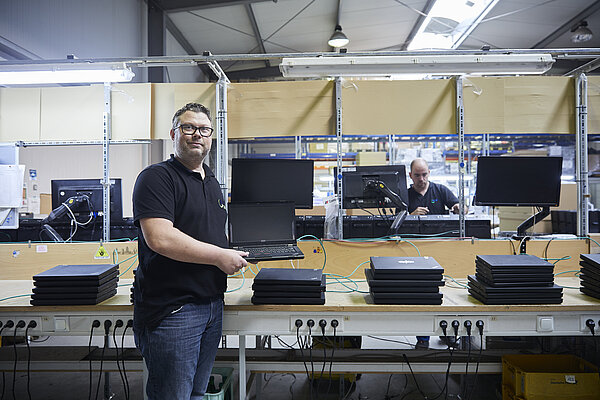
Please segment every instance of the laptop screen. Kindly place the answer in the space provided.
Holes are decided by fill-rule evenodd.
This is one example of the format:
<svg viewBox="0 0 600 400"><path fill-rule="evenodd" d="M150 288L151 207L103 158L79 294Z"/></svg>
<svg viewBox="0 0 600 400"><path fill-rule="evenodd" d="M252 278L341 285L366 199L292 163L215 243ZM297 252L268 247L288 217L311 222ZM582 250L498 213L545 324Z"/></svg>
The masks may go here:
<svg viewBox="0 0 600 400"><path fill-rule="evenodd" d="M273 203L229 203L229 237L231 246L235 246L269 244L282 244L295 243L295 211L293 202L277 202Z"/></svg>

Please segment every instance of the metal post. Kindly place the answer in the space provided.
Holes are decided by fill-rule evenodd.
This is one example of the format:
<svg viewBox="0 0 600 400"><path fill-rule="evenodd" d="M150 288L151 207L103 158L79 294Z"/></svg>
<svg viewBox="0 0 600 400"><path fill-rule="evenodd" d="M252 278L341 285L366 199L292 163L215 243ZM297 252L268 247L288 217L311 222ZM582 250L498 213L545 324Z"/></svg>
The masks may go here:
<svg viewBox="0 0 600 400"><path fill-rule="evenodd" d="M246 350L246 335L239 335L239 350L238 354L239 360L239 400L246 400L246 362L245 358Z"/></svg>
<svg viewBox="0 0 600 400"><path fill-rule="evenodd" d="M103 179L102 183L103 187L103 242L107 242L110 241L110 189L109 166L109 145L112 134L111 121L111 83L104 83L104 101L103 124Z"/></svg>
<svg viewBox="0 0 600 400"><path fill-rule="evenodd" d="M221 187L222 192L225 203L227 203L228 193L228 146L227 123L227 88L229 81L217 62L211 61L208 66L218 75L219 79L216 85L216 97L215 101L216 111L217 152L217 156L216 175Z"/></svg>
<svg viewBox="0 0 600 400"><path fill-rule="evenodd" d="M297 159L301 159L302 157L302 147L301 136L295 136L295 158Z"/></svg>
<svg viewBox="0 0 600 400"><path fill-rule="evenodd" d="M464 114L463 91L463 78L459 75L456 79L456 129L458 136L458 170L459 210L459 237L466 237L465 228L465 222L464 207L465 203L464 194L464 174L465 166L464 143Z"/></svg>
<svg viewBox="0 0 600 400"><path fill-rule="evenodd" d="M395 137L393 134L389 134L391 135L388 135L389 157L389 164L391 165L395 165L396 163L396 158L397 150L395 144Z"/></svg>
<svg viewBox="0 0 600 400"><path fill-rule="evenodd" d="M586 74L582 73L576 76L576 114L577 124L576 128L577 132L576 137L576 170L577 194L578 207L577 210L577 233L579 237L583 237L588 236L589 232L588 203L589 194L588 189L588 162L587 151L588 147L587 138L587 79Z"/></svg>
<svg viewBox="0 0 600 400"><path fill-rule="evenodd" d="M336 115L335 124L337 151L337 169L338 175L337 179L338 207L338 239L344 239L343 230L342 185L342 125L342 81L340 77L335 77L335 99Z"/></svg>
<svg viewBox="0 0 600 400"><path fill-rule="evenodd" d="M487 156L489 156L490 152L489 145L490 147L489 134L485 133L484 132L482 139L482 155Z"/></svg>

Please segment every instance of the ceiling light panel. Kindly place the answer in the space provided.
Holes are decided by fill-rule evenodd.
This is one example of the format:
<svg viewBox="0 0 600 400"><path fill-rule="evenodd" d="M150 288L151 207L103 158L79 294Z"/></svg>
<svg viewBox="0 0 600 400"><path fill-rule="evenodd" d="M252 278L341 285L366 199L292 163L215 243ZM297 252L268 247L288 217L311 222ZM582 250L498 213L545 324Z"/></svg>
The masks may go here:
<svg viewBox="0 0 600 400"><path fill-rule="evenodd" d="M93 83L116 82L125 82L130 81L136 75L123 63L95 63L91 64L81 63L76 63L72 64L36 64L14 65L0 65L0 85L17 85L40 84L67 83Z"/></svg>
<svg viewBox="0 0 600 400"><path fill-rule="evenodd" d="M499 0L437 0L426 17L421 24L414 38L408 46L408 50L431 49L454 49L458 47L496 4Z"/></svg>

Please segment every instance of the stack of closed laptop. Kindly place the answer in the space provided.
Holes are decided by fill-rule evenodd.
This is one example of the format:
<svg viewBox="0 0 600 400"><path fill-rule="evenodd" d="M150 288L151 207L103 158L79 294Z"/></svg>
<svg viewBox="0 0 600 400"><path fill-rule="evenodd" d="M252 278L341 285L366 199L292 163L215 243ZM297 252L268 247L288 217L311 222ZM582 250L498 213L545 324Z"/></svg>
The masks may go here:
<svg viewBox="0 0 600 400"><path fill-rule="evenodd" d="M118 270L118 264L93 264L91 265L60 265L33 276L34 287L30 303L34 305L92 305L97 304L117 294Z"/></svg>
<svg viewBox="0 0 600 400"><path fill-rule="evenodd" d="M320 269L304 269L262 268L256 276L252 285L253 293L251 300L252 304L281 304L285 305L294 304L314 304L321 305L325 304L325 292L326 288L325 277Z"/></svg>
<svg viewBox="0 0 600 400"><path fill-rule="evenodd" d="M370 257L370 267L364 270L372 299L375 304L420 304L437 305L441 304L443 295L439 291L439 287L444 285L443 276L443 269L433 257Z"/></svg>
<svg viewBox="0 0 600 400"><path fill-rule="evenodd" d="M521 254L517 255L476 255L476 275L468 275L468 290L470 295L485 304L562 304L562 287L554 284L553 264L533 255Z"/></svg>
<svg viewBox="0 0 600 400"><path fill-rule="evenodd" d="M581 271L580 275L581 283L580 291L585 294L596 298L600 298L600 254L580 254L580 260Z"/></svg>

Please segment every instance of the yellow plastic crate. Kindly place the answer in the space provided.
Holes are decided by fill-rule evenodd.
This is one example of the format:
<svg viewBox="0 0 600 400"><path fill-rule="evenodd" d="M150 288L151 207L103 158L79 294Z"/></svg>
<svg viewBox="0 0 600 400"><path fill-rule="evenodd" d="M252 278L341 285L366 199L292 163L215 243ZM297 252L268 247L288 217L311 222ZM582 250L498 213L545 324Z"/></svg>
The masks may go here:
<svg viewBox="0 0 600 400"><path fill-rule="evenodd" d="M598 367L578 357L571 355L504 355L502 359L502 386L503 400L598 400L600 396L600 378L598 374Z"/></svg>

